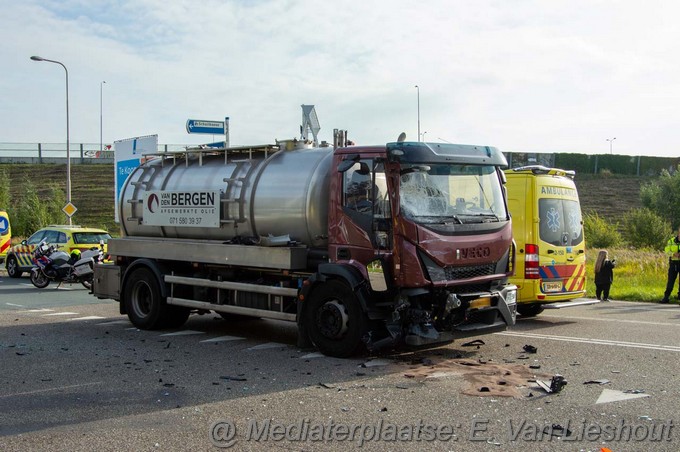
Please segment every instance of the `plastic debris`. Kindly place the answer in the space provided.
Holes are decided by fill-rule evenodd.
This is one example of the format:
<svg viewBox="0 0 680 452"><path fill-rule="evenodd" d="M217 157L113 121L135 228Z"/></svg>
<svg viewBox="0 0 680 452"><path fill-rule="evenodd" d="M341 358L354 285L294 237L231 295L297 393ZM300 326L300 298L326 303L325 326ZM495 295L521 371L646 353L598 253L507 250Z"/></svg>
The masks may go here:
<svg viewBox="0 0 680 452"><path fill-rule="evenodd" d="M527 344L525 346L524 344L523 350L528 353L533 353L531 354L537 353L537 348L534 346Z"/></svg>
<svg viewBox="0 0 680 452"><path fill-rule="evenodd" d="M556 393L560 392L567 383L563 376L557 374L552 377L549 384L546 382L540 380L536 380L536 382L542 389L548 393Z"/></svg>
<svg viewBox="0 0 680 452"><path fill-rule="evenodd" d="M606 379L599 379L595 380L592 380L586 381L582 384L601 384L599 385L609 384L610 382L610 380Z"/></svg>

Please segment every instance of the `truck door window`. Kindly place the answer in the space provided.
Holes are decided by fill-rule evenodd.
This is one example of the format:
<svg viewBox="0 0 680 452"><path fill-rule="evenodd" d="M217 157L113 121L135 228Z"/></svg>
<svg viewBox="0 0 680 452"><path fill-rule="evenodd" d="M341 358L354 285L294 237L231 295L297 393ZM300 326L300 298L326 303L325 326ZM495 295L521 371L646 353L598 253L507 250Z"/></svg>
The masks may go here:
<svg viewBox="0 0 680 452"><path fill-rule="evenodd" d="M363 160L357 163L344 173L343 182L343 206L351 211L371 216L374 214L378 218L389 218L390 214L390 207L387 186L383 163L377 163L374 169L372 160Z"/></svg>

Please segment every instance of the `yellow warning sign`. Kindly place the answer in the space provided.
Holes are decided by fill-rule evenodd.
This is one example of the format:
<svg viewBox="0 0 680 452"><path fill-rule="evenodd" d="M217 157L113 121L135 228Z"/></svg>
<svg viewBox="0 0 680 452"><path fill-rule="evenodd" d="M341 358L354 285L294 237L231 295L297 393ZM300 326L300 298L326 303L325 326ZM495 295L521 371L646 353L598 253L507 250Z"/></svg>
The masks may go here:
<svg viewBox="0 0 680 452"><path fill-rule="evenodd" d="M69 217L71 217L76 213L77 209L71 202L69 202L63 207L62 211Z"/></svg>

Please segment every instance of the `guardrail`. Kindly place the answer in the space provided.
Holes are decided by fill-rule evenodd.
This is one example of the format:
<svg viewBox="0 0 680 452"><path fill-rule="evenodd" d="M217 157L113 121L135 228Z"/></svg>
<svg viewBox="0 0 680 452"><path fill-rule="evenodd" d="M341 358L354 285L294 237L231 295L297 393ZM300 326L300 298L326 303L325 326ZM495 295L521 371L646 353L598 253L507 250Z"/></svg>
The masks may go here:
<svg viewBox="0 0 680 452"><path fill-rule="evenodd" d="M0 163L29 163L33 164L52 163L65 163L67 154L65 143L0 143ZM114 153L112 145L103 145L104 149L100 149L100 144L84 143L70 143L71 164L111 164L114 160ZM193 145L181 144L158 144L158 152L177 151Z"/></svg>

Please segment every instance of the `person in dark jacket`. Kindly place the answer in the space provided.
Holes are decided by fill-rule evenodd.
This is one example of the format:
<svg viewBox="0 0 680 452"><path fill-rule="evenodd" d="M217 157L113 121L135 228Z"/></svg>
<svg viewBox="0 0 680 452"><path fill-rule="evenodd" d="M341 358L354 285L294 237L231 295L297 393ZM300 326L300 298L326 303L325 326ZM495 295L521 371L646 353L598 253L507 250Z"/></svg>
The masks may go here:
<svg viewBox="0 0 680 452"><path fill-rule="evenodd" d="M611 285L613 281L613 269L616 265L615 259L613 260L609 260L607 250L600 250L594 268L595 274L596 296L598 300L609 301L609 293Z"/></svg>

